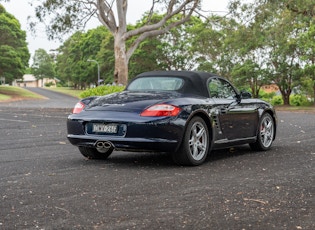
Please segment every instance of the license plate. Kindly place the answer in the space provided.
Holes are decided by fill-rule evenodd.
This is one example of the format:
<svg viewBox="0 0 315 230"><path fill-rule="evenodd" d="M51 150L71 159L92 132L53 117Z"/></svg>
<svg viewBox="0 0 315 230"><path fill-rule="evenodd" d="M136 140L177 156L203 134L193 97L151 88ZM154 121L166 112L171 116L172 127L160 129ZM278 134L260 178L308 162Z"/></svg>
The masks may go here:
<svg viewBox="0 0 315 230"><path fill-rule="evenodd" d="M117 133L117 125L109 124L93 124L93 132L100 133Z"/></svg>

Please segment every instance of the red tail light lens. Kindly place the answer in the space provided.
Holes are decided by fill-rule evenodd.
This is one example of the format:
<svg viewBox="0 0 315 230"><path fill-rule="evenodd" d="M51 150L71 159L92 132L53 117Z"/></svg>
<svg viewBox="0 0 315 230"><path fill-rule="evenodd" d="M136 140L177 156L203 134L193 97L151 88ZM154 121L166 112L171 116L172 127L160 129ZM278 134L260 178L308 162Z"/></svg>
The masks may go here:
<svg viewBox="0 0 315 230"><path fill-rule="evenodd" d="M172 105L164 104L158 104L150 107L143 111L140 115L143 116L162 117L160 116L176 116L180 113L181 109L178 107Z"/></svg>
<svg viewBox="0 0 315 230"><path fill-rule="evenodd" d="M85 104L81 102L78 102L73 109L72 113L74 114L78 114L78 113L82 112L83 108L84 110Z"/></svg>

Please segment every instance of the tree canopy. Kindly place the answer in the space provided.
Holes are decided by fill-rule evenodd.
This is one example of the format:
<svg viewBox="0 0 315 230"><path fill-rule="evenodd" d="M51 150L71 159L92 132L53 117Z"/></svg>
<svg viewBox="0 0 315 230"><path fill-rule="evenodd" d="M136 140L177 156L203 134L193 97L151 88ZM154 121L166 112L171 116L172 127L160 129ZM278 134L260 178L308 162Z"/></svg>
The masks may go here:
<svg viewBox="0 0 315 230"><path fill-rule="evenodd" d="M54 78L55 76L55 69L53 59L44 49L39 49L37 50L36 50L34 55L33 58L33 63L31 68L32 70L33 75L38 79L49 78Z"/></svg>
<svg viewBox="0 0 315 230"><path fill-rule="evenodd" d="M53 38L57 35L74 29L78 29L85 25L86 22L93 17L97 17L102 24L108 29L113 36L114 40L114 48L115 62L114 79L116 83L126 84L128 80L128 67L129 61L132 55L141 42L148 38L164 34L170 30L188 21L191 16L200 5L201 0L179 0L157 1L152 1L151 9L149 10L146 22L143 26L134 28L128 31L127 20L128 0L117 0L113 1L101 0L94 1L86 0L79 1L73 0L46 0L40 2L36 9L36 15L40 22L44 22L47 18L51 19L51 23L47 25L47 30L49 37ZM164 11L159 21L155 21L151 20L156 10ZM127 42L132 39L134 41L127 46Z"/></svg>
<svg viewBox="0 0 315 230"><path fill-rule="evenodd" d="M47 28L52 38L56 35L71 31L83 26L92 16L97 16L103 25L87 31L76 31L59 47L56 62L57 77L66 82L71 82L75 87L82 88L97 84L98 69L95 62L99 65L101 79L106 83L114 82L126 84L127 80L142 72L152 70L198 70L216 73L230 80L241 89L250 90L254 97L259 97L262 86L270 84L277 84L282 97L284 104L290 104L291 93L303 93L308 100L314 99L315 93L315 15L314 0L292 0L288 1L260 0L253 0L244 2L239 0L231 0L229 6L229 14L221 16L211 14L207 15L198 14L197 10L201 1L186 0L176 1L152 1L152 8L141 17L134 25L126 24L126 14L130 0L96 1L77 1L47 0L38 4L37 11L37 16L42 22L49 17L51 20ZM6 51L13 59L14 55L7 49Z"/></svg>
<svg viewBox="0 0 315 230"><path fill-rule="evenodd" d="M1 4L0 5L0 60L0 78L4 77L6 82L11 82L15 79L18 79L22 77L26 68L28 67L28 63L30 56L26 41L26 31L21 30L21 26L17 19L12 15L7 12Z"/></svg>

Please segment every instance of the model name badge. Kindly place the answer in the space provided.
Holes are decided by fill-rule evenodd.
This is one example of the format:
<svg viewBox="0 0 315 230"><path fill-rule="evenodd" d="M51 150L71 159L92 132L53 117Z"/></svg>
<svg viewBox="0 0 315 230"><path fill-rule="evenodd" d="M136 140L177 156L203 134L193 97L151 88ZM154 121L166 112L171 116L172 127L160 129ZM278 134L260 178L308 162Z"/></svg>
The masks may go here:
<svg viewBox="0 0 315 230"><path fill-rule="evenodd" d="M93 124L93 132L98 133L117 133L117 125L111 124Z"/></svg>

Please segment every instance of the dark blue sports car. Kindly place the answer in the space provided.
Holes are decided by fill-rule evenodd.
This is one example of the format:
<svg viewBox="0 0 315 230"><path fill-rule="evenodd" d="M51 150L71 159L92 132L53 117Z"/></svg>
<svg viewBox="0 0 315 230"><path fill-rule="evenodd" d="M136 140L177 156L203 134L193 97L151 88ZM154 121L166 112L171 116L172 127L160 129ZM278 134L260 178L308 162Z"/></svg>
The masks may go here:
<svg viewBox="0 0 315 230"><path fill-rule="evenodd" d="M140 74L129 83L124 91L105 96L85 98L78 102L73 110L73 114L69 115L67 122L68 138L71 143L78 147L83 156L92 159L106 159L115 150L140 151L152 151L169 152L172 156L175 163L182 165L199 165L204 162L208 153L213 149L224 148L244 144L249 144L253 150L266 150L270 149L275 138L276 132L276 113L270 104L258 99L252 99L250 93L240 92L228 81L216 75L203 72L185 71L154 71Z"/></svg>

